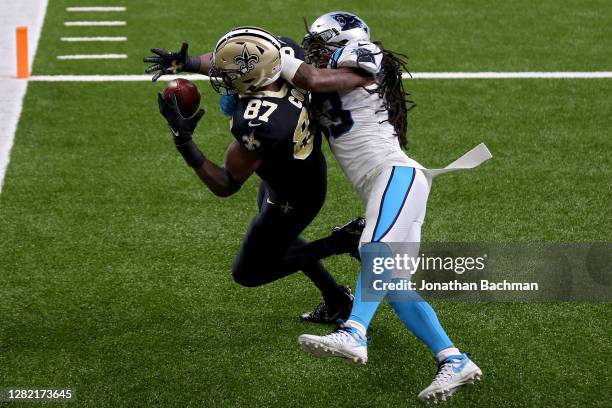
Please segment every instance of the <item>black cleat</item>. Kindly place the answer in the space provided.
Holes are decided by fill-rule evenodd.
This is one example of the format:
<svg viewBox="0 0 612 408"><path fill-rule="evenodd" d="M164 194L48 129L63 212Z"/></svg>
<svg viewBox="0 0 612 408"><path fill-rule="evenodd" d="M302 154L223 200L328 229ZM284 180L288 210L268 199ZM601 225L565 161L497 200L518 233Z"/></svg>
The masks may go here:
<svg viewBox="0 0 612 408"><path fill-rule="evenodd" d="M330 306L324 302L321 302L313 311L305 313L300 316L301 320L314 323L321 323L325 324L332 323L337 323L338 319L346 320L349 316L352 308L354 297L349 287L343 286L344 294L343 298L340 302L339 306Z"/></svg>
<svg viewBox="0 0 612 408"><path fill-rule="evenodd" d="M363 230L365 227L365 219L361 217L358 217L343 225L334 227L330 236L333 242L334 254L340 254L347 253L356 258L359 259L359 254L358 249L360 240Z"/></svg>

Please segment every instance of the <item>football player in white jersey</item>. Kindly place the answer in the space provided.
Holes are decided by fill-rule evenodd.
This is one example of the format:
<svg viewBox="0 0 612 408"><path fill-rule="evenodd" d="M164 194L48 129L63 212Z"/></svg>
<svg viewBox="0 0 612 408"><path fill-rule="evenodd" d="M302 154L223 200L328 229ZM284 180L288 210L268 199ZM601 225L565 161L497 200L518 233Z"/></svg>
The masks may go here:
<svg viewBox="0 0 612 408"><path fill-rule="evenodd" d="M434 381L418 395L419 399L434 402L444 401L461 386L478 380L483 373L468 355L460 352L446 334L431 306L413 290L398 297L382 291L368 294L368 282L372 282L373 272L364 258L376 256L394 256L393 243L413 243L402 247L409 256L417 257L428 196L433 176L453 169L475 167L491 156L485 146L481 145L444 170L428 170L405 154L408 102L402 84L403 59L371 41L369 27L356 15L345 12L332 12L319 17L310 27L303 44L313 65L309 65L288 55L283 57L282 77L298 87L318 93L313 96L313 110L318 112L318 120L342 169L366 205L366 227L361 237L362 268L357 282L355 298L350 317L328 336L305 335L298 337L303 350L322 357L335 356L347 358L358 364L365 364L367 360L366 331L380 303L386 296L394 310L410 331L426 344L436 356L439 366ZM341 77L327 75L330 69L345 72ZM391 279L409 278L410 274L403 276L392 270Z"/></svg>

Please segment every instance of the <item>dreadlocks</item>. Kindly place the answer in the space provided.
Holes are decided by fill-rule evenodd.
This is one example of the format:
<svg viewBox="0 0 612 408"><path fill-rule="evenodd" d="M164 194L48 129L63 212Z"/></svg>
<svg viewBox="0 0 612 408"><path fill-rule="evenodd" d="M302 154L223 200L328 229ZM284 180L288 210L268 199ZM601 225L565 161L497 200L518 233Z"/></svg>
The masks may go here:
<svg viewBox="0 0 612 408"><path fill-rule="evenodd" d="M409 73L407 67L407 57L402 54L393 52L385 49L380 42L374 42L382 52L382 59L380 72L375 76L375 81L378 86L373 89L364 88L368 93L377 94L383 99L383 107L388 113L388 122L393 126L401 147L406 149L408 128L407 113L417 105L409 98L410 94L404 90L402 78L403 71ZM316 34L309 32L307 20L303 18L307 33L302 45L305 49L308 62L320 68L325 67L336 49L344 47L344 43L330 42Z"/></svg>
<svg viewBox="0 0 612 408"><path fill-rule="evenodd" d="M383 55L380 72L376 77L377 88L371 90L366 88L366 91L370 93L377 93L383 100L383 105L388 114L388 120L392 125L399 140L400 145L405 148L407 144L407 134L408 128L407 115L410 110L416 106L414 102L407 98L411 95L404 88L402 78L402 72L408 72L406 65L407 56L384 49L380 42L373 42L380 48Z"/></svg>

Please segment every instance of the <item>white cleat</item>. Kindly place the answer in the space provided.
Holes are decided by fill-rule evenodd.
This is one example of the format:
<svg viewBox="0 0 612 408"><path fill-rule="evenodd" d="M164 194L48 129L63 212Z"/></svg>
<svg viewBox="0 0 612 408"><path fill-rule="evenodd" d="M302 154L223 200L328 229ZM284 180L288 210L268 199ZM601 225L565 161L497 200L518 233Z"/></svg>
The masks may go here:
<svg viewBox="0 0 612 408"><path fill-rule="evenodd" d="M438 371L433 381L429 386L419 393L418 400L436 404L445 401L460 387L467 384L472 384L481 379L482 372L478 366L471 360L469 355L463 354L449 357L439 364Z"/></svg>
<svg viewBox="0 0 612 408"><path fill-rule="evenodd" d="M360 365L365 365L367 361L367 340L359 331L354 328L342 325L330 334L325 336L320 336L305 334L300 336L298 341L302 350L319 357L341 357L350 360L355 364Z"/></svg>

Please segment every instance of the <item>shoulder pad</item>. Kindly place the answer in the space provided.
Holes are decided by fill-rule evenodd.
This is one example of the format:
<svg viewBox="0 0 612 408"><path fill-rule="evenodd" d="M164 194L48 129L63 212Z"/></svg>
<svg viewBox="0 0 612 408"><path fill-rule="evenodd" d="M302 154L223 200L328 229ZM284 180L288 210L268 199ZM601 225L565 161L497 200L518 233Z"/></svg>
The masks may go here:
<svg viewBox="0 0 612 408"><path fill-rule="evenodd" d="M340 50L337 50L332 57L332 65L335 59L335 67L338 68L342 67L359 68L364 70L372 74L377 74L380 69L383 55L381 50L377 45L367 41L353 41L346 44L346 46ZM340 51L338 55L336 54Z"/></svg>

